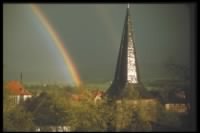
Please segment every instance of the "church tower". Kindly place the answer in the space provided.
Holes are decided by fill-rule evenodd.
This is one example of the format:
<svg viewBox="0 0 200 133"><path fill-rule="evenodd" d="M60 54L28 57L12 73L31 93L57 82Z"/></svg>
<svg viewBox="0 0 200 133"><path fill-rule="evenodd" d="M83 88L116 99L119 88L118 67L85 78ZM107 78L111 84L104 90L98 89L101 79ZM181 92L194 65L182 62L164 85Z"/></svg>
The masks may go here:
<svg viewBox="0 0 200 133"><path fill-rule="evenodd" d="M129 91L124 89L134 89L139 88L139 89L143 88L140 79L140 74L139 74L137 58L136 53L135 41L132 29L132 25L130 13L129 4L126 12L126 15L124 25L120 47L119 52L117 63L114 80L113 81L110 87L107 92L107 93L109 96L110 97L116 97L116 98L124 96L122 92L125 91Z"/></svg>

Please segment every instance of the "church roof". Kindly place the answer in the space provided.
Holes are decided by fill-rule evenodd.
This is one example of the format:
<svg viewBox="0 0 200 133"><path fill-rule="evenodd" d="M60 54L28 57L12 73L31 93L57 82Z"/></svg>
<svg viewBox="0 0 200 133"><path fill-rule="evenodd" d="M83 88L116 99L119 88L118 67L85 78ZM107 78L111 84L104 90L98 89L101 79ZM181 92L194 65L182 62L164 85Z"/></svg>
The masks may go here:
<svg viewBox="0 0 200 133"><path fill-rule="evenodd" d="M133 27L132 25L130 12L129 5L126 11L126 15L125 17L123 30L119 52L117 62L114 79L110 87L108 88L107 93L109 96L110 97L121 97L122 95L123 90L127 90L127 88L136 88L140 89L142 86L142 84L140 80L139 67L138 65L136 52L135 41L133 31Z"/></svg>

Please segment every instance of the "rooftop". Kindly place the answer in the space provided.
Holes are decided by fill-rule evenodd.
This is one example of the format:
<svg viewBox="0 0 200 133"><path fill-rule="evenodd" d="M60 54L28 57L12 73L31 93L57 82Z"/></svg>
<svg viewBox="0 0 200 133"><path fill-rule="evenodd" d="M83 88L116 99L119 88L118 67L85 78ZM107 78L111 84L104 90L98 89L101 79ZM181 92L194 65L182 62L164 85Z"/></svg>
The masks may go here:
<svg viewBox="0 0 200 133"><path fill-rule="evenodd" d="M33 95L31 93L26 90L22 84L18 81L10 81L6 83L5 88L6 89L12 94L17 95Z"/></svg>

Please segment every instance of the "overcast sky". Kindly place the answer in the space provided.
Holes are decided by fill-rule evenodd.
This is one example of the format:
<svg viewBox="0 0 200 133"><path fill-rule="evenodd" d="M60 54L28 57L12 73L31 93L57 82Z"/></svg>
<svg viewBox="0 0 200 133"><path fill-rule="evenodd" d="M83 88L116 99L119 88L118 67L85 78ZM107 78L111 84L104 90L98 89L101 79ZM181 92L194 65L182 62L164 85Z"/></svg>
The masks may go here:
<svg viewBox="0 0 200 133"><path fill-rule="evenodd" d="M102 81L111 81L114 75L123 27L127 5L125 4L75 4L39 4L40 8L59 35L72 58L73 61L76 66L82 80L91 82ZM62 59L62 56L47 31L32 10L30 4L4 4L3 9L3 48L4 80L18 80L21 71L24 77L24 82L71 82L71 78ZM191 16L190 6L185 4L131 4L130 9L133 25L139 66L142 80L147 80L167 77L164 70L163 64L171 57L177 62L175 63L190 65L191 43L191 27L193 23Z"/></svg>

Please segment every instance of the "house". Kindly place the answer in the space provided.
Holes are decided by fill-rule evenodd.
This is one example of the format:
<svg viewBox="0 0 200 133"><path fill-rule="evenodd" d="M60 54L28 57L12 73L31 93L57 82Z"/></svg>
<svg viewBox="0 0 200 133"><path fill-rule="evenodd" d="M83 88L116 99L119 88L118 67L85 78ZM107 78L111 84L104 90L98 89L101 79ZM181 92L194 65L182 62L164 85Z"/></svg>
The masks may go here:
<svg viewBox="0 0 200 133"><path fill-rule="evenodd" d="M18 81L9 81L7 84L6 82L5 89L7 89L9 93L11 98L13 98L13 102L16 104L18 104L22 102L27 100L27 99L32 97L32 94L26 90L22 84Z"/></svg>
<svg viewBox="0 0 200 133"><path fill-rule="evenodd" d="M169 92L168 100L166 101L165 102L165 108L167 111L176 112L183 113L187 113L190 109L190 105L188 99L188 98L186 90L182 89L176 89L176 90Z"/></svg>
<svg viewBox="0 0 200 133"><path fill-rule="evenodd" d="M43 128L45 127L37 127L35 131L38 132L45 132L43 131L48 130L50 132L70 132L71 131L71 127L69 126L46 126L44 130Z"/></svg>
<svg viewBox="0 0 200 133"><path fill-rule="evenodd" d="M101 101L103 96L106 94L102 91L98 91L94 93L94 101L96 105L97 101Z"/></svg>

